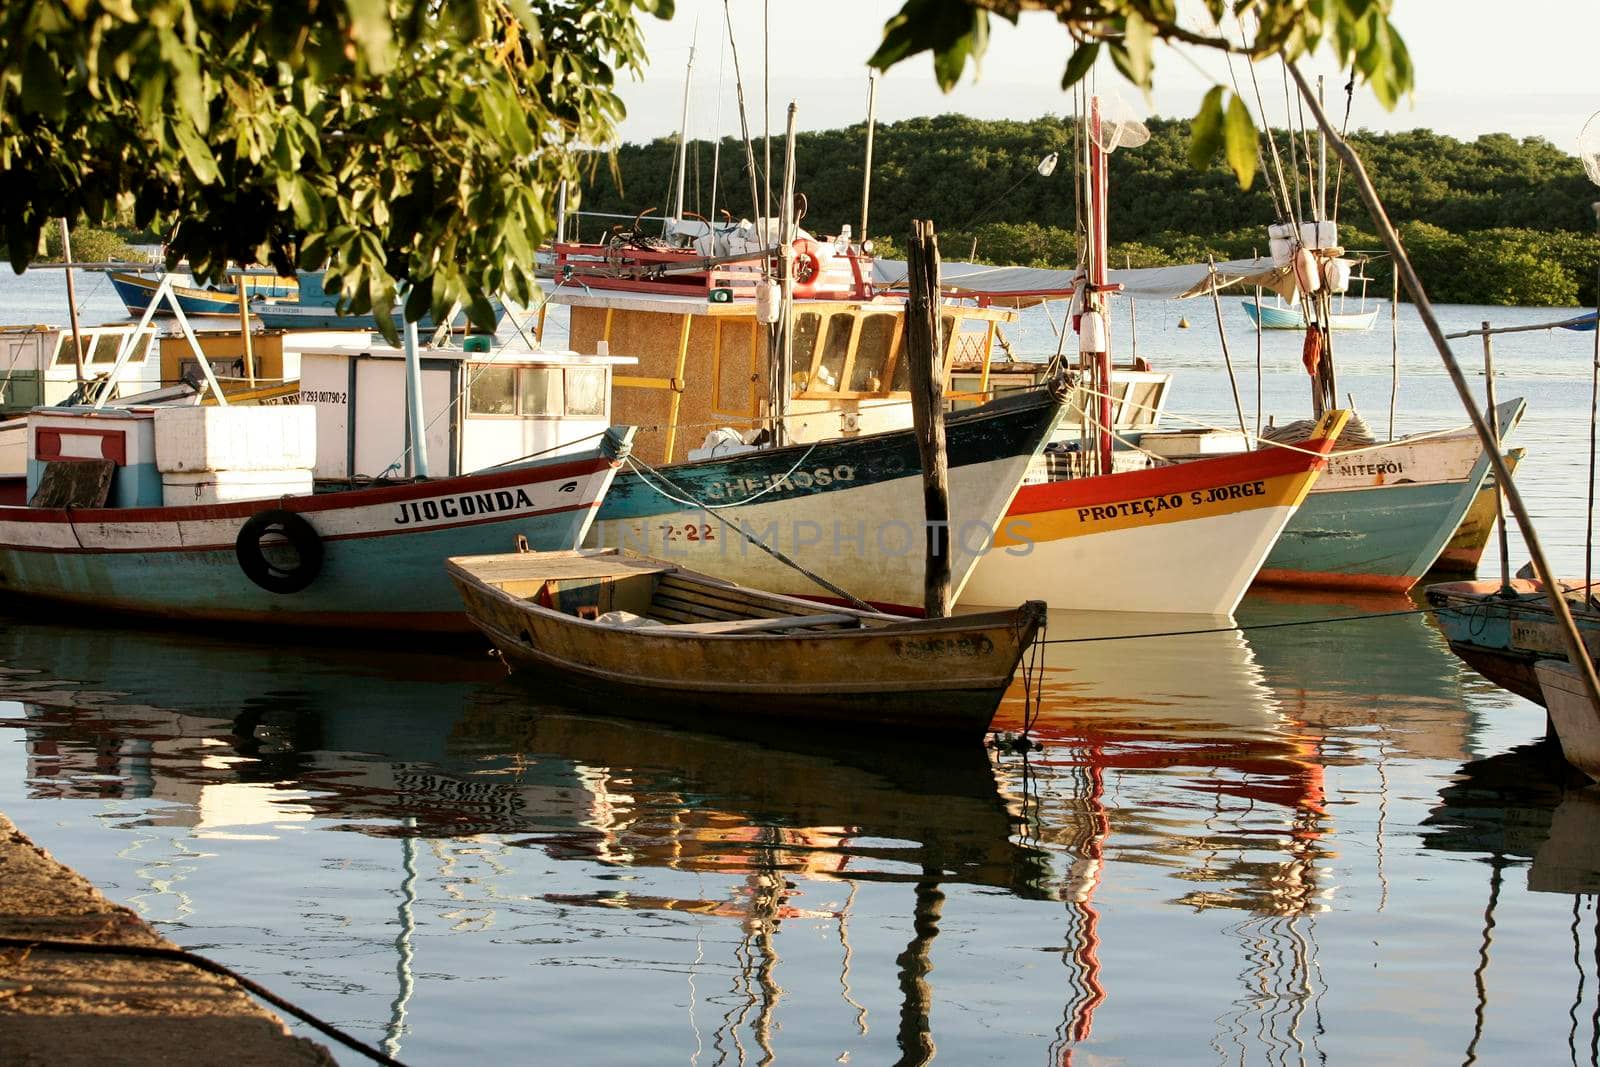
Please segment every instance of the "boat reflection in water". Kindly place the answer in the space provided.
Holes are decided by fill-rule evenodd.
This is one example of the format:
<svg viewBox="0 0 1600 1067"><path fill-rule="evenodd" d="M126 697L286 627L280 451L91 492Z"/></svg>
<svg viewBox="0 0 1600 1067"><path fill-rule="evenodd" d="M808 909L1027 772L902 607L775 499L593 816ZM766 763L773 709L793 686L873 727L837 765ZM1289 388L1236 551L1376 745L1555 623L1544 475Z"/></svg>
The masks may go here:
<svg viewBox="0 0 1600 1067"><path fill-rule="evenodd" d="M560 862L732 877L687 882L725 890L702 896L674 895L683 879L651 879L657 890L624 888L638 879L591 880L584 891L541 891L537 898L557 907L669 911L724 917L738 923L741 1008L725 1017L714 1041L737 1047L743 1034L769 1054L778 1000L776 933L790 918L832 924L837 930L849 1003L850 909L858 885L906 882L914 935L895 963L903 996L899 1042L904 1049L931 1048L929 958L945 887L978 885L1036 901L1052 894L1048 851L1015 831L1022 816L998 789L988 751L980 745L922 750L912 743L853 747L834 735L811 753L761 744L585 715L556 704L530 707L528 689L506 680L497 662L412 652L400 657L358 650L237 646L184 635L136 635L18 624L0 635L0 699L20 703L30 797L160 800L122 828L188 827L196 839L271 838L296 823L404 839L393 881L402 891L399 987L383 1042L392 1053L400 1048L409 993L419 847L435 854L442 871L493 846L536 849ZM469 893L476 924L491 925L497 897L484 891ZM842 904L806 904L826 882L847 883ZM134 903L149 905L155 892L184 893L165 870ZM197 847L183 853L190 865L217 856ZM184 901L170 912L188 920L198 905Z"/></svg>
<svg viewBox="0 0 1600 1067"><path fill-rule="evenodd" d="M1355 629L1220 630L1188 636L1048 644L1026 691L1038 700L1030 750L938 749L817 730L810 745L690 733L586 714L566 697L531 693L488 657L233 645L186 634L168 637L13 624L0 630L0 710L26 732L29 796L116 799L90 841L135 863L101 873L178 937L228 950L224 958L315 1009L419 1061L455 1056L465 1033L510 1057L533 1037L575 1062L607 1038L594 1004L629 1004L629 1036L611 1058L633 1063L680 1051L685 1014L703 1062L856 1058L911 1063L1047 1056L1057 1064L1102 1047L1146 1063L1175 1048L1143 1023L1171 988L1207 1007L1180 1023L1229 1059L1257 1060L1264 1050L1319 1049L1333 1037L1307 1021L1329 989L1315 930L1320 912L1371 880L1385 887L1386 774L1468 758L1458 669L1424 618L1402 617ZM1207 629L1204 619L1053 613L1049 640ZM1328 777L1380 797L1374 850L1337 824ZM1356 613L1348 606L1248 598L1244 624ZM997 727L1020 730L1027 698L1020 680L1003 703ZM162 835L174 841L170 864L123 842ZM1061 969L1037 970L1041 950L1060 958Z"/></svg>

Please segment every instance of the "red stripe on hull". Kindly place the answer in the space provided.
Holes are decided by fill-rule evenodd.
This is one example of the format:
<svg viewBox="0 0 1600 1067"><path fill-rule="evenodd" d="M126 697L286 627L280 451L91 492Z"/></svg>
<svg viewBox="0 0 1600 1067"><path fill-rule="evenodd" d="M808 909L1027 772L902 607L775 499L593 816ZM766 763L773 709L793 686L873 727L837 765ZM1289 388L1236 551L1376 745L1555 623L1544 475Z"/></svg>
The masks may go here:
<svg viewBox="0 0 1600 1067"><path fill-rule="evenodd" d="M1417 577L1402 575L1354 574L1284 569L1264 569L1256 577L1255 584L1311 588L1362 590L1406 593L1419 581Z"/></svg>
<svg viewBox="0 0 1600 1067"><path fill-rule="evenodd" d="M247 518L268 506L308 514L472 492L478 492L585 476L620 465L609 459L592 459L535 468L518 468L506 473L469 475L417 482L402 486L344 490L323 494L281 497L224 504L144 508L67 509L20 508L14 513L0 514L6 521L101 523L199 521L217 519Z"/></svg>
<svg viewBox="0 0 1600 1067"><path fill-rule="evenodd" d="M406 524L393 529L324 536L318 535L324 543L374 540L394 536L432 533L500 522L511 522L576 511L598 509L601 500L586 504L577 504L538 511L509 514L497 514L478 520L422 527ZM0 547L6 550L64 555L102 555L186 552L208 552L234 550L235 541L208 544L180 544L168 546L147 546L128 548L96 547L52 547L0 542ZM254 501L258 508L273 501Z"/></svg>
<svg viewBox="0 0 1600 1067"><path fill-rule="evenodd" d="M1007 515L1015 516L1116 502L1135 497L1165 496L1221 483L1259 480L1300 473L1325 464L1323 458L1285 449L1269 448L1236 456L1195 461L1095 477L1063 480L1021 486ZM1326 452L1331 441L1308 442L1306 447Z"/></svg>

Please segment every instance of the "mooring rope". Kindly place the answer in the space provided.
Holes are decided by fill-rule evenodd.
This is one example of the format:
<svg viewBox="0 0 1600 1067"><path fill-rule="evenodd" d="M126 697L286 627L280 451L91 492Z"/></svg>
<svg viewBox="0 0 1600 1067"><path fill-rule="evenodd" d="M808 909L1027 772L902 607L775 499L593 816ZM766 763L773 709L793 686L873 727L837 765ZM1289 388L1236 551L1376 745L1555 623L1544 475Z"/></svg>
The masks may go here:
<svg viewBox="0 0 1600 1067"><path fill-rule="evenodd" d="M1268 623L1199 629L1150 632L1125 635L1110 635L1049 639L1039 639L1038 644L1060 644L1085 643L1239 632L1352 622L1386 618L1433 614L1448 609L1428 607L1416 609Z"/></svg>
<svg viewBox="0 0 1600 1067"><path fill-rule="evenodd" d="M156 946L31 938L0 937L0 948L67 953L78 953L160 960L183 963L232 980L247 991L277 1008L294 1016L325 1035L387 1067L404 1067L401 1063L375 1048L351 1036L225 965L185 949Z"/></svg>

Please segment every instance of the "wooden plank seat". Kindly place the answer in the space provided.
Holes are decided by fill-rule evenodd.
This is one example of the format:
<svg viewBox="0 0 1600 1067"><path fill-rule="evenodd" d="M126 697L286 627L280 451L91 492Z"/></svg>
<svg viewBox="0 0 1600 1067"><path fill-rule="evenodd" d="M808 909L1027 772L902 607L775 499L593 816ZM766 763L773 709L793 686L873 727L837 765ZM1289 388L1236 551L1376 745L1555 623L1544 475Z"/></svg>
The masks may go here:
<svg viewBox="0 0 1600 1067"><path fill-rule="evenodd" d="M818 630L845 627L856 628L860 621L858 617L837 613L819 613L814 615L773 617L720 621L681 625L678 629L703 634L720 634L751 633L772 630Z"/></svg>
<svg viewBox="0 0 1600 1067"><path fill-rule="evenodd" d="M667 573L658 578L648 613L649 617L673 625L714 625L747 622L759 624L756 629L783 628L821 629L856 628L859 624L858 616L836 613L795 616L796 602L729 585L725 586L676 573ZM773 627L764 624L773 619L806 619L804 623L780 623ZM716 629L705 632L741 632Z"/></svg>

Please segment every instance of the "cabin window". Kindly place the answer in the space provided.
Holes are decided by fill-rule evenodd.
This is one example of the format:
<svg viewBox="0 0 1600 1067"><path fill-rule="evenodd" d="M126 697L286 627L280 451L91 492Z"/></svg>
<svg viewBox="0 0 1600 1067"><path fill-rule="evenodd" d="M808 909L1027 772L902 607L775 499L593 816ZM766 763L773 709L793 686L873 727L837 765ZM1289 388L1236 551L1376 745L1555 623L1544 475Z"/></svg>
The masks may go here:
<svg viewBox="0 0 1600 1067"><path fill-rule="evenodd" d="M794 368L809 370L812 365L812 356L820 330L821 316L814 312L804 312L795 316L792 360Z"/></svg>
<svg viewBox="0 0 1600 1067"><path fill-rule="evenodd" d="M520 401L518 409L520 414L528 416L561 416L564 410L562 371L558 368L522 368L518 370Z"/></svg>
<svg viewBox="0 0 1600 1067"><path fill-rule="evenodd" d="M469 390L469 413L483 415L516 415L516 372L514 368L479 365L475 367Z"/></svg>
<svg viewBox="0 0 1600 1067"><path fill-rule="evenodd" d="M891 391L898 392L904 392L909 390L909 363L906 350L906 331L902 330L899 342L895 347L895 364L891 386Z"/></svg>
<svg viewBox="0 0 1600 1067"><path fill-rule="evenodd" d="M847 312L831 315L816 376L812 384L820 391L837 391L841 388L855 317Z"/></svg>
<svg viewBox="0 0 1600 1067"><path fill-rule="evenodd" d="M566 414L573 416L588 416L603 417L606 412L606 373L604 368L598 367L569 368L566 372Z"/></svg>
<svg viewBox="0 0 1600 1067"><path fill-rule="evenodd" d="M849 389L856 392L882 392L886 387L884 377L897 317L891 314L880 313L863 316L855 359L851 369Z"/></svg>

